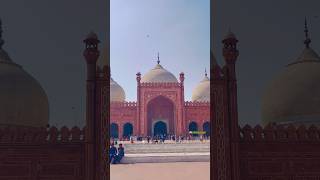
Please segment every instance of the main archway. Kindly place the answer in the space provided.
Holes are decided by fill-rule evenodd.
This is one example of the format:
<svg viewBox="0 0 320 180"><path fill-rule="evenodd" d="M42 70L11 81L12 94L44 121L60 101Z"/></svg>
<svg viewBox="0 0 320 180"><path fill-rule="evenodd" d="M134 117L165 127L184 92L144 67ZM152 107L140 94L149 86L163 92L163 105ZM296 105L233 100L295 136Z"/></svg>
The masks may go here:
<svg viewBox="0 0 320 180"><path fill-rule="evenodd" d="M153 130L153 136L156 136L167 135L167 124L165 122L161 121L156 121L158 122L154 123Z"/></svg>
<svg viewBox="0 0 320 180"><path fill-rule="evenodd" d="M175 134L175 125L174 121L175 109L174 103L169 99L163 96L158 96L150 101L147 106L147 124L148 130L147 128L148 135L153 136L154 134L155 127L157 124L157 128L159 131L160 125L162 130L165 124L166 134ZM159 124L156 123L160 122L159 123ZM163 130L160 131L163 132Z"/></svg>

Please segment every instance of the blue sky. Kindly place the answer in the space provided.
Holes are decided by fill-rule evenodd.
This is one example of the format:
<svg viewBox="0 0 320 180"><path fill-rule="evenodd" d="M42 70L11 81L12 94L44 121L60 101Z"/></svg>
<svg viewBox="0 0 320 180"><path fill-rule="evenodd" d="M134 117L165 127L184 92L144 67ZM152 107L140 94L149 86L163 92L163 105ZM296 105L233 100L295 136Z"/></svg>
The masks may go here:
<svg viewBox="0 0 320 180"><path fill-rule="evenodd" d="M144 74L156 65L157 52L160 56L161 65L172 73L178 78L180 72L185 72L185 99L190 101L192 90L203 77L205 68L209 69L210 29L210 15L209 0L193 1L195 0L163 0L159 1L151 0L111 0L111 52L110 56L111 60L111 72L113 79L119 83L125 90L128 101L136 101L136 73L140 72Z"/></svg>

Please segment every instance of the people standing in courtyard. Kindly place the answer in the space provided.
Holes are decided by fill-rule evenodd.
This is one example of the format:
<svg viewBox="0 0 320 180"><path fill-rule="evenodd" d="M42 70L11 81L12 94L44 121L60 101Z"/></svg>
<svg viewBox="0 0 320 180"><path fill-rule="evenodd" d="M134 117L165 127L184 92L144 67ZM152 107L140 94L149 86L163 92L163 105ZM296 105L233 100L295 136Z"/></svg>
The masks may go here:
<svg viewBox="0 0 320 180"><path fill-rule="evenodd" d="M130 135L130 141L132 145L134 142L133 137L134 136Z"/></svg>
<svg viewBox="0 0 320 180"><path fill-rule="evenodd" d="M150 142L150 136L147 136L147 141L149 145Z"/></svg>

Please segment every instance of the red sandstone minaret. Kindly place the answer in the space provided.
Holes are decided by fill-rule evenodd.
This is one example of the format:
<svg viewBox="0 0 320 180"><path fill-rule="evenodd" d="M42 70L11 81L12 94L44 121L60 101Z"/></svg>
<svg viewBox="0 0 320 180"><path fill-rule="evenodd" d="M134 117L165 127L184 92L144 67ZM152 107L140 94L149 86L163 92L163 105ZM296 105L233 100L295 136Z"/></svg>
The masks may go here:
<svg viewBox="0 0 320 180"><path fill-rule="evenodd" d="M178 131L179 129L178 133L179 135L183 135L187 134L185 118L185 107L184 90L184 83L185 77L183 72L182 71L179 75L181 90L181 108L180 112L181 114L182 120L178 126Z"/></svg>
<svg viewBox="0 0 320 180"><path fill-rule="evenodd" d="M223 49L223 54L226 64L224 72L226 77L227 83L227 102L228 110L227 108L229 129L230 147L230 156L231 180L235 180L239 179L239 174L240 176L239 169L239 132L238 113L237 94L237 90L236 73L235 66L239 53L237 46L238 41L234 34L230 31L222 42L224 46Z"/></svg>
<svg viewBox="0 0 320 180"><path fill-rule="evenodd" d="M99 146L100 144L97 137L99 133L97 128L98 126L98 119L96 116L96 65L99 55L98 45L100 41L98 39L96 33L90 32L84 41L85 45L85 49L83 54L86 60L87 66L87 79L86 102L86 130L85 134L86 142L86 153L85 151L86 159L85 169L86 171L86 180L93 180L98 179L99 175L99 158L98 154L99 150Z"/></svg>
<svg viewBox="0 0 320 180"><path fill-rule="evenodd" d="M140 112L141 104L140 105L141 97L140 98L141 94L140 90L141 84L141 74L139 71L136 75L137 85L137 118L135 124L136 129L135 130L135 135L141 135L139 134L141 131L140 125L141 121L140 123L141 116Z"/></svg>

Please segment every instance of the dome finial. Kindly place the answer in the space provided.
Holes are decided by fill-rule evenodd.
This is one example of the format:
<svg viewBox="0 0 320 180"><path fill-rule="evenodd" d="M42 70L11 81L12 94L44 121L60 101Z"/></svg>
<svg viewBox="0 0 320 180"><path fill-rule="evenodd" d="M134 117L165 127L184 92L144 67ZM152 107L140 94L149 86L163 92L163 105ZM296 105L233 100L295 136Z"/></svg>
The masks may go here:
<svg viewBox="0 0 320 180"><path fill-rule="evenodd" d="M159 52L158 51L157 58L157 64L160 64L159 56Z"/></svg>
<svg viewBox="0 0 320 180"><path fill-rule="evenodd" d="M305 25L304 29L305 27L304 33L305 31L305 38L307 39L304 40L304 44L305 44L307 48L309 48L311 41L310 37L309 39L309 34L307 22L307 18L305 16L305 20L304 27Z"/></svg>
<svg viewBox="0 0 320 180"><path fill-rule="evenodd" d="M0 18L0 48L1 50L4 43L4 40L2 38L2 31L3 33L2 26L2 22Z"/></svg>

